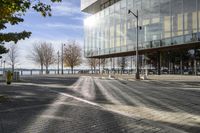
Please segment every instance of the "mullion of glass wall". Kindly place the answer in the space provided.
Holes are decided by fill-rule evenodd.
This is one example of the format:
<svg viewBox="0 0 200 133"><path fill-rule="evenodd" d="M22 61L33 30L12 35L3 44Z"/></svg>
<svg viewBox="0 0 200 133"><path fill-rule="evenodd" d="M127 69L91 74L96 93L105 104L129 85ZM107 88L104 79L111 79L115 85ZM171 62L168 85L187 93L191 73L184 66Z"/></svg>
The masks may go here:
<svg viewBox="0 0 200 133"><path fill-rule="evenodd" d="M173 0L173 3L170 5L172 5L171 10L172 8L172 17L171 15L172 21L172 44L174 45L179 44L183 44L183 0Z"/></svg>
<svg viewBox="0 0 200 133"><path fill-rule="evenodd" d="M127 14L126 7L126 0L122 0L120 3L120 45L121 51L125 52L126 50L127 52L126 41L126 18Z"/></svg>
<svg viewBox="0 0 200 133"><path fill-rule="evenodd" d="M161 46L167 46L171 45L171 28L172 30L171 25L171 0L160 0L160 17L161 21L160 23L162 27L161 42Z"/></svg>
<svg viewBox="0 0 200 133"><path fill-rule="evenodd" d="M197 4L198 14L198 41L200 41L200 1L198 0L197 0Z"/></svg>
<svg viewBox="0 0 200 133"><path fill-rule="evenodd" d="M142 30L140 31L141 35L140 34L142 45L143 43L142 48L148 48L159 47L161 44L162 32L163 30L161 21L160 8L160 0L142 0L142 18L141 22L142 20L141 26L142 24Z"/></svg>
<svg viewBox="0 0 200 133"><path fill-rule="evenodd" d="M105 22L104 17L104 11L101 11L100 14L100 21L101 19L100 30L101 35L100 38L101 38L100 41L101 39L100 44L102 46L100 46L102 50L103 54L105 54L104 40L104 20Z"/></svg>
<svg viewBox="0 0 200 133"><path fill-rule="evenodd" d="M109 39L110 43L110 52L113 53L115 52L115 23L114 10L114 6L111 6L110 9L110 14L109 15L110 21L109 26L110 24L109 28L110 26L110 41Z"/></svg>
<svg viewBox="0 0 200 133"><path fill-rule="evenodd" d="M132 11L136 14L138 9L138 16L139 20L138 21L139 21L138 26L142 25L141 24L142 14L141 13L142 5L142 1L140 0L134 0L133 6L134 6ZM135 20L135 25L134 23L135 31L135 36L136 38L134 39L135 43L134 42L135 46L134 44L134 50L136 50L136 48L137 42L136 44L137 40L137 20L134 16L132 16ZM140 29L138 32L138 47L140 50L142 46L141 41L141 36L140 36L142 31Z"/></svg>
<svg viewBox="0 0 200 133"><path fill-rule="evenodd" d="M195 42L197 39L197 13L196 4L196 0L192 0L188 1L189 0L183 0L184 12L184 39L185 43Z"/></svg>
<svg viewBox="0 0 200 133"><path fill-rule="evenodd" d="M107 8L103 11L105 11L105 16L104 17L105 21L104 30L104 34L105 48L107 54L108 54L110 53L109 48L110 50L110 45L109 38L110 32L109 34L110 30L110 29L109 25L110 27L109 22L110 18L109 17L109 8Z"/></svg>
<svg viewBox="0 0 200 133"><path fill-rule="evenodd" d="M96 41L96 45L95 43L96 47L96 48L98 52L97 51L98 55L101 55L101 51L100 42L100 25L99 27L100 23L99 19L100 20L99 18L101 17L99 15L101 14L97 13L96 16L96 21L95 19L96 23L95 27L96 29L96 36L95 37Z"/></svg>
<svg viewBox="0 0 200 133"><path fill-rule="evenodd" d="M126 31L127 29L126 37L127 47L128 51L132 51L134 47L134 43L133 42L135 41L133 41L135 37L136 34L134 34L133 25L133 23L135 19L132 15L129 14L127 17L127 21L126 22L127 27ZM127 0L127 10L133 10L133 5L134 1L132 0Z"/></svg>
<svg viewBox="0 0 200 133"><path fill-rule="evenodd" d="M115 10L114 8L115 12L115 50L116 52L120 52L121 50L120 49L120 44L121 46L120 41L121 43L120 35L120 31L121 33L120 28L121 23L120 20L120 2L117 2L114 6Z"/></svg>
<svg viewBox="0 0 200 133"><path fill-rule="evenodd" d="M150 36L148 30L148 28L150 24L150 13L149 15L150 11L150 0L143 0L141 1L142 3L141 18L140 16L142 23L141 22L142 30L141 32L140 30L140 35L139 33L141 39L140 39L142 44L144 45L142 47L148 48L149 46L150 38L149 40Z"/></svg>

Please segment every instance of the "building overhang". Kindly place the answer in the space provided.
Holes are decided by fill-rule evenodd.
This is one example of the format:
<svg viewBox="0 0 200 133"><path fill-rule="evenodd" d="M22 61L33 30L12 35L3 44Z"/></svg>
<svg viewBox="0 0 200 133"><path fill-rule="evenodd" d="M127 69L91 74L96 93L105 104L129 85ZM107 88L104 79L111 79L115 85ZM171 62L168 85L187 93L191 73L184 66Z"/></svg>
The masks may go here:
<svg viewBox="0 0 200 133"><path fill-rule="evenodd" d="M157 48L153 48L143 49L138 51L139 55L145 54L148 53L153 53L165 51L175 51L179 52L179 51L187 49L200 48L200 42L192 42L194 43L181 44L177 45L165 46ZM109 54L99 55L87 57L88 58L110 58L119 57L128 56L132 56L136 55L136 51L129 51L125 52L113 53Z"/></svg>
<svg viewBox="0 0 200 133"><path fill-rule="evenodd" d="M84 5L83 2L84 4L84 0L82 0L81 3L81 11L84 12L91 14L94 14L100 11L100 7L101 1L99 0L94 0L89 3L90 4Z"/></svg>

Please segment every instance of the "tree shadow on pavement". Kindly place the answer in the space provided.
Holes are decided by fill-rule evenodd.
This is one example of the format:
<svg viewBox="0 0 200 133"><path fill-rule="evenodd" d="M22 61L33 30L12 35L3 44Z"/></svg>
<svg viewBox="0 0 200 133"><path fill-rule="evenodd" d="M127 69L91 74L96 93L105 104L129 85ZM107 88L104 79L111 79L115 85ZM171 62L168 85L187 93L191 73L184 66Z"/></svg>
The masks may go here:
<svg viewBox="0 0 200 133"><path fill-rule="evenodd" d="M95 92L95 98L96 99L92 100L98 103L105 104L115 104L113 102L108 100L99 88L96 83L97 82L94 82Z"/></svg>
<svg viewBox="0 0 200 133"><path fill-rule="evenodd" d="M38 132L59 133L64 132L71 133L103 133L101 132L110 133L117 133L140 132L156 132L160 131L165 132L176 132L176 130L189 132L198 133L200 129L200 127L196 126L183 125L176 123L170 123L145 119L127 117L119 114L108 111L80 102L71 100L73 101L68 101L62 102L58 108L53 106L49 107L40 107L33 109L18 110L14 112L6 112L0 113L1 117L1 130L0 128L1 133L14 132L23 132L21 131L30 132ZM53 114L46 114L43 112L52 112L51 109L56 110Z"/></svg>
<svg viewBox="0 0 200 133"><path fill-rule="evenodd" d="M199 100L200 94L200 89L196 87L197 88L192 88L188 87L186 88L179 86L181 87L174 87L173 83L168 84L167 87L160 84L160 86L155 85L155 86L150 82L126 82L126 84L123 84L115 82L111 84L114 84L120 88L127 95L129 95L134 99L138 100L146 106L152 108L169 112L187 112L187 113L200 115L200 98Z"/></svg>
<svg viewBox="0 0 200 133"><path fill-rule="evenodd" d="M39 105L49 104L54 101L58 94L51 92L45 93L47 92L43 89L42 89L39 87L28 85L21 85L17 86L6 86L5 88L1 88L0 93L2 95L4 95L8 97L9 99L9 101L4 103L1 103L0 106L0 110L12 109L16 108L32 106Z"/></svg>
<svg viewBox="0 0 200 133"><path fill-rule="evenodd" d="M24 77L23 79L22 77L22 82L27 83L33 83L37 84L50 85L54 84L68 86L72 85L80 78L78 77Z"/></svg>

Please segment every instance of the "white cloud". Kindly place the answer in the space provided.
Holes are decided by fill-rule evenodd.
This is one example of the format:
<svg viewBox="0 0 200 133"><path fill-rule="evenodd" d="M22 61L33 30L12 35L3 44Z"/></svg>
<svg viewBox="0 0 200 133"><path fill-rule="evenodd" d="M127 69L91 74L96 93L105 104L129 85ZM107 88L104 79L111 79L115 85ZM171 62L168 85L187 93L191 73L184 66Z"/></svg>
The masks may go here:
<svg viewBox="0 0 200 133"><path fill-rule="evenodd" d="M61 3L53 4L52 7L52 14L55 16L71 16L75 14L81 14L80 7L77 5L72 4L72 2L64 2L64 1Z"/></svg>
<svg viewBox="0 0 200 133"><path fill-rule="evenodd" d="M77 20L82 21L84 20L84 17L80 16L82 17L77 16L72 18L73 20Z"/></svg>
<svg viewBox="0 0 200 133"><path fill-rule="evenodd" d="M44 26L51 28L55 28L68 29L83 29L83 26L81 25L71 24L57 23L47 23L43 25L46 25Z"/></svg>
<svg viewBox="0 0 200 133"><path fill-rule="evenodd" d="M83 25L81 24L71 24L73 23L68 24L60 22L47 22L49 23L45 23L41 25L42 24L37 24L33 25L25 23L24 23L21 25L28 28L32 27L30 28L46 29L53 29L51 28L56 29L62 29L77 30L83 30Z"/></svg>

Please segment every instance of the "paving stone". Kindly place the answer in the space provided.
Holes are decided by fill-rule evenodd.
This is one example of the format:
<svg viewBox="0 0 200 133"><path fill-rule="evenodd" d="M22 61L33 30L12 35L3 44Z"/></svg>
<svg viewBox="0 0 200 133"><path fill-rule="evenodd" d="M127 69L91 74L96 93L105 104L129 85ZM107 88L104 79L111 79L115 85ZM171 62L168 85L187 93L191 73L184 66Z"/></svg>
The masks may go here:
<svg viewBox="0 0 200 133"><path fill-rule="evenodd" d="M92 132L97 133L106 133L147 132L157 133L168 132L200 132L200 107L198 106L200 102L200 88L196 82L168 81L122 81L111 79L92 78L87 76L81 77L59 77L49 76L47 77L39 77L35 78L29 77L25 77L21 83L15 83L10 86L6 86L0 83L0 94L8 95L11 100L7 103L0 103L0 133L15 132L46 132L51 133L58 132L63 133L67 132L74 133L88 133ZM62 94L68 94L83 99L82 101ZM89 102L84 102L85 99Z"/></svg>

